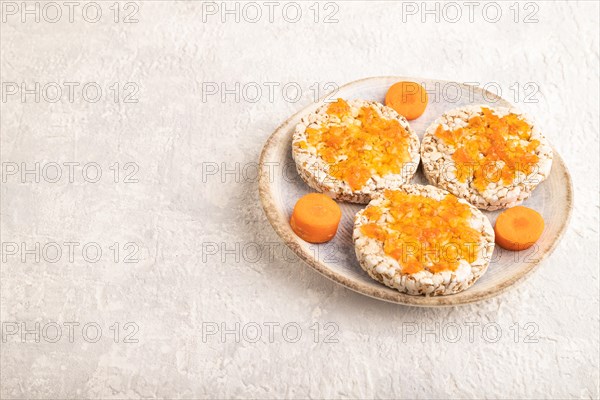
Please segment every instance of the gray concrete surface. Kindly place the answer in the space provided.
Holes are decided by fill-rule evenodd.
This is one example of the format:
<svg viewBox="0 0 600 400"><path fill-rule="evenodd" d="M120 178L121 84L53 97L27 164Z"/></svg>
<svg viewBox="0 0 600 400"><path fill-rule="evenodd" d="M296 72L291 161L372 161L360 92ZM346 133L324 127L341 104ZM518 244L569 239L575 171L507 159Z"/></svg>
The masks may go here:
<svg viewBox="0 0 600 400"><path fill-rule="evenodd" d="M2 95L0 128L2 169L1 206L1 398L8 398L442 398L599 398L598 280L598 4L594 2L561 2L497 3L502 13L497 23L494 5L477 4L469 22L469 5L438 6L439 14L426 14L421 2L252 3L228 3L229 15L221 3L160 1L75 3L70 20L68 4L39 2L39 21L22 9L35 10L35 2L3 1L0 34ZM456 308L422 309L397 306L358 295L321 277L284 248L265 218L258 201L255 164L264 141L287 116L313 101L318 87L322 96L328 82L339 84L374 75L409 75L478 83L494 89L534 116L568 165L574 181L575 208L569 230L555 252L531 278L508 293L483 303ZM303 12L296 23L296 6Z"/></svg>

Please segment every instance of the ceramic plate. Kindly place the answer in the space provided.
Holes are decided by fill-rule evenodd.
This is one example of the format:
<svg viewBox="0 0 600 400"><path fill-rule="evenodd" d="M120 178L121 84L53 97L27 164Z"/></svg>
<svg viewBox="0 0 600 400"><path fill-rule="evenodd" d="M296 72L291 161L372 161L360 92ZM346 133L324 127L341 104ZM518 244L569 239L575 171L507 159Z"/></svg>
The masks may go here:
<svg viewBox="0 0 600 400"><path fill-rule="evenodd" d="M493 297L525 278L553 251L565 230L571 213L572 203L571 179L563 161L555 148L552 168L549 178L539 185L528 200L522 204L540 212L546 221L545 231L539 241L530 249L519 252L508 251L496 246L492 260L486 273L470 288L463 292L447 296L429 297L408 295L389 288L372 279L361 268L356 258L352 239L353 221L355 213L365 206L339 202L343 214L337 234L331 242L319 245L307 243L296 236L289 226L289 218L296 201L303 195L313 191L297 175L291 153L292 134L296 125L302 117L312 112L321 105L336 98L376 100L383 103L386 91L395 82L405 80L422 83L430 95L429 104L424 115L410 123L421 140L426 127L445 111L468 104L488 104L492 106L512 106L509 102L481 88L453 82L409 77L373 77L352 82L341 87L334 93L293 115L278 128L266 142L260 158L261 173L259 183L260 197L266 214L275 231L289 247L313 268L334 281L360 293L386 301L415 306L449 306L475 302ZM411 183L427 183L420 167ZM490 212L484 211L493 224L500 211Z"/></svg>

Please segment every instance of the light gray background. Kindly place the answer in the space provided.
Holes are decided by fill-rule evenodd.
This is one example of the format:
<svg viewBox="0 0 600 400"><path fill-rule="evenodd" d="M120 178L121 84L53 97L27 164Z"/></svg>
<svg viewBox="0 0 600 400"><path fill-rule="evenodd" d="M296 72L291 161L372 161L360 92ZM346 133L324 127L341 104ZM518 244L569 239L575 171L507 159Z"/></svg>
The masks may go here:
<svg viewBox="0 0 600 400"><path fill-rule="evenodd" d="M138 1L137 23L122 23L122 17L135 9L120 3L119 23L115 23L111 2L99 2L103 15L97 24L82 19L82 2L69 23L66 6L58 23L4 12L0 30L2 83L79 82L73 103L65 95L57 103L12 95L1 103L1 156L5 178L1 191L1 229L4 257L1 272L1 317L6 340L1 345L1 398L212 398L216 397L363 398L598 398L598 310L598 85L599 79L598 6L595 2L519 4L518 23L510 3L501 3L502 17L497 24L484 20L481 2L470 23L466 6L459 2L463 18L453 24L454 10L421 22L421 2L417 15L409 15L412 6L398 2L337 2L336 23L322 23L334 6L317 5L320 20L315 24L310 2L301 4L303 15L297 24L284 20L280 2L270 24L266 5L260 22L203 14L203 2ZM265 139L288 116L314 100L314 87L378 75L405 75L498 85L502 95L533 115L569 167L574 182L575 206L570 227L554 254L526 282L495 299L459 308L421 309L388 304L356 294L323 278L285 249L264 217L258 198L254 167ZM76 166L73 184L64 177L56 183L8 174L9 163L54 163L99 163L103 175L98 183L87 183ZM33 255L10 254L10 242L29 247L78 242L72 263L64 252L59 262L51 263L52 251L36 263ZM263 92L256 103L229 94L223 102L218 95L203 97L205 83L262 86ZM114 83L138 85L137 103L116 102L108 87ZM95 104L82 98L81 86L96 81L103 89L103 97ZM97 243L103 250L100 262L85 261L80 249L87 243ZM281 86L294 82L303 90L297 102L281 94ZM136 163L138 183L123 183L126 162ZM137 263L123 263L128 241L138 246ZM124 343L124 324L129 322L140 328L133 337L138 343ZM93 343L94 328L82 335L82 326L93 322L102 328L102 337ZM40 324L38 344L35 335L6 334L15 327L34 330ZM241 335L202 335L220 325ZM532 81L540 90L524 102L524 84ZM289 322L302 331L301 339L294 343L295 329L281 330ZM65 322L79 323L70 342ZM61 338L53 344L54 324L63 326ZM110 166L119 161L121 172L117 184ZM116 241L121 250L116 264L111 246ZM110 327L120 323L118 344ZM270 83L278 83L272 99L267 93ZM534 23L522 22L537 7ZM271 339L265 323L277 323ZM263 330L255 344L256 324ZM497 328L503 335L494 342Z"/></svg>

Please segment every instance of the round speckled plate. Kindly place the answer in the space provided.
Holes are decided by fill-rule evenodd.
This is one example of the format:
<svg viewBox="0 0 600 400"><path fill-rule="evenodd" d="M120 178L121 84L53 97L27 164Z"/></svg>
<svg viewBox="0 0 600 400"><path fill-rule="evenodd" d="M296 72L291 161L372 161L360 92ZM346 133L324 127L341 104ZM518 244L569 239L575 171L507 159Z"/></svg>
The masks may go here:
<svg viewBox="0 0 600 400"><path fill-rule="evenodd" d="M312 112L326 101L339 97L347 99L359 98L382 102L388 88L397 81L406 80L422 83L430 94L430 103L424 115L410 123L421 139L426 128L443 112L458 107L471 104L488 104L492 106L511 106L509 102L480 88L453 82L407 77L373 77L352 82L339 88L337 92L302 110L285 121L271 136L266 143L260 157L261 173L259 183L260 197L267 216L273 227L289 247L312 267L327 277L353 290L372 297L395 303L418 306L449 306L470 303L493 297L525 278L553 251L566 228L572 210L572 193L571 178L563 161L555 148L552 169L549 178L540 184L524 205L533 208L542 214L546 223L545 232L533 248L520 252L512 252L496 247L493 258L487 271L470 289L454 295L433 297L407 295L387 287L372 279L362 270L356 258L352 238L353 220L355 213L365 206L346 203L340 203L343 215L336 237L329 243L316 245L305 242L296 236L291 229L288 222L295 203L301 196L312 191L297 174L291 155L292 134L301 117ZM426 184L425 178L420 168L412 182ZM484 212L493 224L499 212Z"/></svg>

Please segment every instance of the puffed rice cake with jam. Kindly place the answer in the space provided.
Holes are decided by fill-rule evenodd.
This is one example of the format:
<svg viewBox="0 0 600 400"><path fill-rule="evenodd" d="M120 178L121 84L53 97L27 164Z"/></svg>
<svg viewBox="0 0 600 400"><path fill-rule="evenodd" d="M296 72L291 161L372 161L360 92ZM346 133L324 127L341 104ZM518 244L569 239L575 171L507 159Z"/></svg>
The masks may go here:
<svg viewBox="0 0 600 400"><path fill-rule="evenodd" d="M550 173L553 156L552 148L537 126L517 110L506 108L493 108L485 106L468 106L446 112L429 126L424 135L421 147L421 158L425 175L430 183L447 190L455 195L468 201L480 209L495 210L511 207L521 204Z"/></svg>
<svg viewBox="0 0 600 400"><path fill-rule="evenodd" d="M356 255L361 266L373 279L406 294L433 296L454 294L465 290L475 283L486 271L494 249L494 231L488 218L474 206L442 189L429 185L413 185L407 184L393 190L386 190L377 194L367 207L356 214L353 233Z"/></svg>
<svg viewBox="0 0 600 400"><path fill-rule="evenodd" d="M325 193L338 200L365 204L369 202L373 193L408 183L416 171L420 160L419 139L405 118L392 109L374 101L337 99L337 101L324 105L306 117L297 125L293 136L292 153L298 173L309 186L317 191Z"/></svg>

